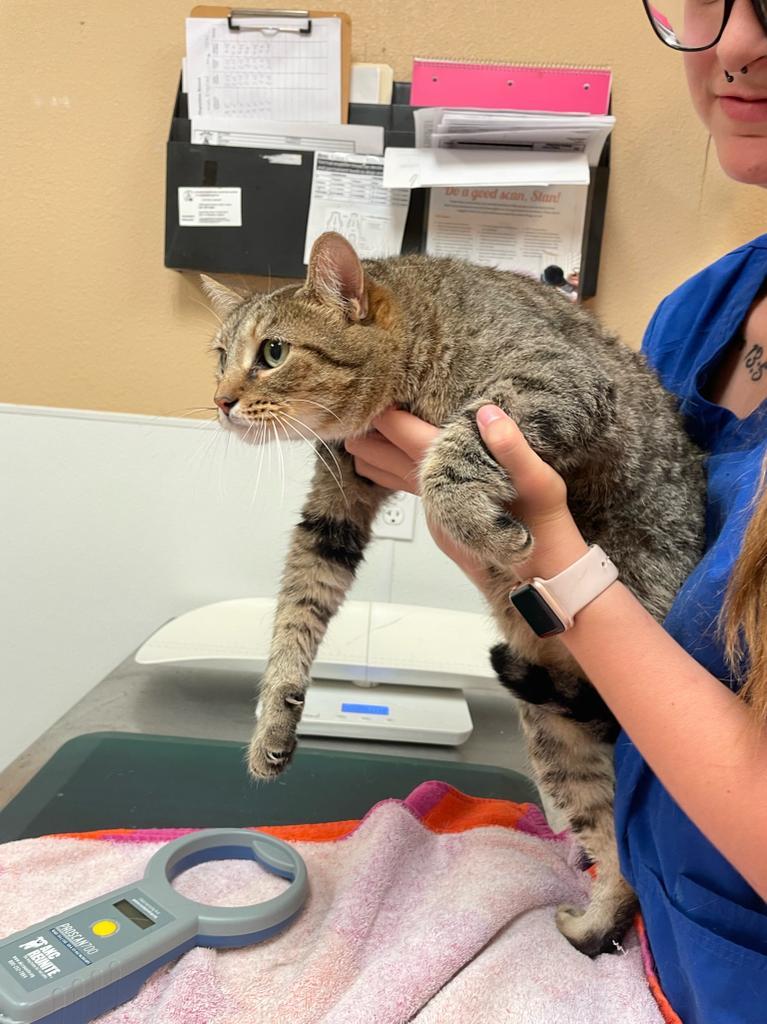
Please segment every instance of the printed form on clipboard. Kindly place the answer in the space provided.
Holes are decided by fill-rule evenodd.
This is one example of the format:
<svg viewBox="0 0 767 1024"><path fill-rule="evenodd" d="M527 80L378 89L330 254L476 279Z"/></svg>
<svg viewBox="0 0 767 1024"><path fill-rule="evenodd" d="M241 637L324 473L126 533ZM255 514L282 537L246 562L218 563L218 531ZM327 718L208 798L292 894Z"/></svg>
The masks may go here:
<svg viewBox="0 0 767 1024"><path fill-rule="evenodd" d="M346 123L350 77L350 21L347 15L337 12L279 12L199 6L186 21L186 59L184 67L184 84L189 100L190 117L248 118L262 121L291 122Z"/></svg>

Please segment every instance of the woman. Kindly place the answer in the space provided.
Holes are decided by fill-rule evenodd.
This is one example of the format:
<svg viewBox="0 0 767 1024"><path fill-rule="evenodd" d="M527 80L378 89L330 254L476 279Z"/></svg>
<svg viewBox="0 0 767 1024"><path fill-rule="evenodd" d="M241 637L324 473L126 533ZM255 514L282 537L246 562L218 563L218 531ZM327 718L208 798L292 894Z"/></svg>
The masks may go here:
<svg viewBox="0 0 767 1024"><path fill-rule="evenodd" d="M662 303L648 328L643 349L665 385L677 394L689 431L709 451L706 555L681 590L662 628L649 616L618 579L578 612L573 626L559 637L583 668L623 727L616 751L616 823L623 872L638 894L661 984L684 1024L758 1023L767 1019L767 604L767 492L762 471L767 440L767 236L760 237L695 276ZM767 186L767 2L758 0L675 0L682 21L644 2L660 41L683 51L692 103L712 135L723 170L736 181ZM517 426L499 409L486 405L476 416L485 444L513 480L520 497L513 511L530 526L537 546L519 575L547 579L570 567L588 548L567 509L565 483L529 447ZM359 473L391 489L416 490L417 466L438 430L405 412L390 410L377 423L378 434L347 444ZM484 569L435 532L437 542L482 589Z"/></svg>

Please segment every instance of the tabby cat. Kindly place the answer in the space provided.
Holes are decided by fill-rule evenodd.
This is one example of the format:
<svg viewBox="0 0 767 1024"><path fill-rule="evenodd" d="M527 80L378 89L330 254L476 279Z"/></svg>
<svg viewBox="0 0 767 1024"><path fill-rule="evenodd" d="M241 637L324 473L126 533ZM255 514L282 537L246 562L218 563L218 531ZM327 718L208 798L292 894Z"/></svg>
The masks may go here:
<svg viewBox="0 0 767 1024"><path fill-rule="evenodd" d="M524 276L451 259L412 255L362 262L343 236L327 232L314 243L305 283L246 298L205 277L202 282L223 323L212 345L221 352L216 400L222 425L249 440L277 435L317 439L314 478L290 547L278 602L269 661L260 686L261 711L249 749L249 769L258 779L275 777L291 759L312 663L329 621L343 601L371 536L371 523L388 491L356 474L343 440L367 433L375 416L394 405L444 428L420 467L420 490L427 517L490 566L489 606L505 640L491 650L491 662L502 683L516 696L538 786L566 818L598 872L587 909L560 906L556 923L573 945L590 955L613 950L633 917L636 898L619 873L612 812L615 719L558 640L537 638L509 602L514 563L529 557L533 540L525 524L508 513L515 486L486 450L474 421L477 408L490 402L516 419L534 449L566 479L571 511L587 541L600 545L619 567L622 580L659 620L702 551L704 483L701 455L684 431L674 404L640 357L552 288Z"/></svg>

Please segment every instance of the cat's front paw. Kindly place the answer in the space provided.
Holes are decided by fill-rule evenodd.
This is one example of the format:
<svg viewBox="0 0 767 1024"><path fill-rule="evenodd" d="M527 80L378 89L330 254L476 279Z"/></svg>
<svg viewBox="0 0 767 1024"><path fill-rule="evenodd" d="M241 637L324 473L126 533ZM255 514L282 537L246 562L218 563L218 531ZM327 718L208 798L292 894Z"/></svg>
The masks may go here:
<svg viewBox="0 0 767 1024"><path fill-rule="evenodd" d="M259 724L250 742L247 761L249 773L256 779L271 779L280 774L290 761L296 746L295 736L287 737L282 730L268 729L262 729Z"/></svg>
<svg viewBox="0 0 767 1024"><path fill-rule="evenodd" d="M268 779L276 777L289 764L297 744L296 732L304 702L304 692L298 690L261 707L257 725L249 746L247 763L250 774L256 779Z"/></svg>
<svg viewBox="0 0 767 1024"><path fill-rule="evenodd" d="M533 540L528 527L508 511L508 504L514 494L510 486L508 495L493 495L484 481L455 479L456 473L433 464L425 467L421 482L421 492L427 519L448 534L457 544L471 552L481 560L506 568L529 557L532 548Z"/></svg>

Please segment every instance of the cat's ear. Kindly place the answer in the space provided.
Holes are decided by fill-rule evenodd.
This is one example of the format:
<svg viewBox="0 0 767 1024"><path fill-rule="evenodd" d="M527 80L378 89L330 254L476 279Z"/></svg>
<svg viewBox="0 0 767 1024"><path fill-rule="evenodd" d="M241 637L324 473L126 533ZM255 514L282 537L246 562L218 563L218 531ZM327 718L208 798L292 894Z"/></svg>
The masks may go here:
<svg viewBox="0 0 767 1024"><path fill-rule="evenodd" d="M352 245L341 235L335 232L325 232L317 238L312 247L308 268L306 287L308 292L321 302L328 303L337 307L352 321L365 320L368 311L367 292L362 265Z"/></svg>
<svg viewBox="0 0 767 1024"><path fill-rule="evenodd" d="M203 290L210 301L215 312L224 318L245 301L245 297L207 275L201 274L200 276Z"/></svg>

